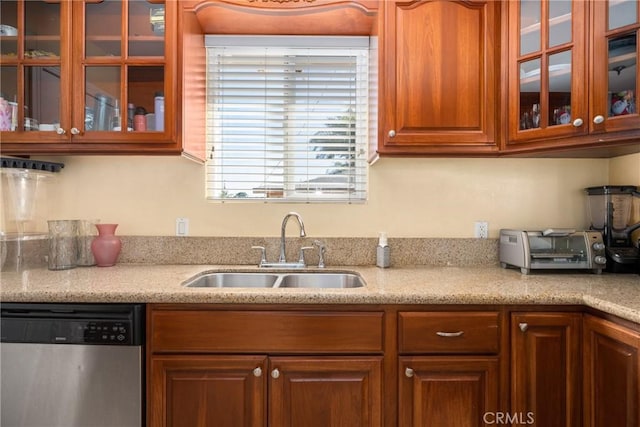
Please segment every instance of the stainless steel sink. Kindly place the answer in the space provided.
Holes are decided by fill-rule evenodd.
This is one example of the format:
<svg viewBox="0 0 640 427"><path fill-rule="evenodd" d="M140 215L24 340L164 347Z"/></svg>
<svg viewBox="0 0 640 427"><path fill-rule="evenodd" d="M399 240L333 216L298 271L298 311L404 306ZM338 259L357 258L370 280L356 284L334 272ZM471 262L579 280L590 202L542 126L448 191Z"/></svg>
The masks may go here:
<svg viewBox="0 0 640 427"><path fill-rule="evenodd" d="M358 288L364 286L364 282L359 275L351 273L290 273L283 276L278 284L278 288Z"/></svg>
<svg viewBox="0 0 640 427"><path fill-rule="evenodd" d="M320 272L286 273L244 272L213 272L196 276L185 283L185 287L233 288L314 288L318 289L329 288L339 289L344 288L359 288L365 286L365 282L358 274L343 272Z"/></svg>
<svg viewBox="0 0 640 427"><path fill-rule="evenodd" d="M256 273L222 272L203 274L188 281L184 286L191 287L240 288L272 288L280 276L276 274Z"/></svg>

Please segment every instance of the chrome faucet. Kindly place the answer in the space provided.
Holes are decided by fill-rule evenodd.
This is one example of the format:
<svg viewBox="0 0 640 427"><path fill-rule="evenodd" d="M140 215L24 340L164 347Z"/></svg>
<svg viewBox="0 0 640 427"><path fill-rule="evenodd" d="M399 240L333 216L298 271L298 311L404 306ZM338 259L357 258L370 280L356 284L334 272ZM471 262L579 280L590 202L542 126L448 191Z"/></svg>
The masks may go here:
<svg viewBox="0 0 640 427"><path fill-rule="evenodd" d="M283 219L281 229L281 245L280 250L279 263L286 263L286 245L285 241L286 227L288 221L290 217L296 218L300 228L300 237L306 237L306 233L304 225L302 218L298 213L294 212L288 212Z"/></svg>
<svg viewBox="0 0 640 427"><path fill-rule="evenodd" d="M298 261L294 262L286 262L286 242L285 242L286 226L289 218L294 217L298 222L300 229L300 237L306 237L306 232L302 218L297 212L288 212L284 218L281 227L281 240L280 253L278 262L268 262L266 258L266 250L264 246L252 246L252 249L259 249L261 252L261 259L259 263L259 267L293 268L304 268L306 265L304 257L304 252L314 248L310 246L301 247L300 249Z"/></svg>

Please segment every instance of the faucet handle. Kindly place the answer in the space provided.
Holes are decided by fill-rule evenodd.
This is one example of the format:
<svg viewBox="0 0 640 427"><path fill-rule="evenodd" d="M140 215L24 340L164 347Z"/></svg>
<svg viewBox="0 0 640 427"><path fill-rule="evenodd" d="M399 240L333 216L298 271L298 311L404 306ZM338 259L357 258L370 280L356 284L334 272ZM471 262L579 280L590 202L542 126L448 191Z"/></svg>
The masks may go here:
<svg viewBox="0 0 640 427"><path fill-rule="evenodd" d="M306 266L306 264L304 256L304 251L308 250L313 249L313 246L304 246L300 248L299 254L299 258L298 263L302 265L302 266Z"/></svg>
<svg viewBox="0 0 640 427"><path fill-rule="evenodd" d="M313 240L313 245L318 247L319 257L318 268L325 268L324 253L325 255L326 250L326 246L322 241L318 240Z"/></svg>
<svg viewBox="0 0 640 427"><path fill-rule="evenodd" d="M258 265L260 267L264 265L267 261L266 258L266 248L263 246L253 246L250 248L261 250L261 259Z"/></svg>

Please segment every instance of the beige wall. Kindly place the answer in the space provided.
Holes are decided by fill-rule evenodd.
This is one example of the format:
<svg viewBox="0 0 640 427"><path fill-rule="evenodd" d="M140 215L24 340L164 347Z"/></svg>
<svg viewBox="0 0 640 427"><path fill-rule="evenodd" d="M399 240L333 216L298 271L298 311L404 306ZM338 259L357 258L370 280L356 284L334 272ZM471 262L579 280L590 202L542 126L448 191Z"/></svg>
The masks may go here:
<svg viewBox="0 0 640 427"><path fill-rule="evenodd" d="M118 222L121 235L174 235L176 216L190 219L190 236L278 236L283 214L292 210L300 212L304 218L309 235L321 237L372 237L385 230L391 237L473 237L475 220L489 221L490 237L496 237L500 228L588 227L584 187L620 183L640 185L640 154L612 159L382 159L370 168L370 195L368 203L356 205L338 205L213 203L204 200L204 167L179 157L141 157L137 156L99 157L84 156L55 158L66 165L59 176L51 213L51 218L99 218L103 222Z"/></svg>

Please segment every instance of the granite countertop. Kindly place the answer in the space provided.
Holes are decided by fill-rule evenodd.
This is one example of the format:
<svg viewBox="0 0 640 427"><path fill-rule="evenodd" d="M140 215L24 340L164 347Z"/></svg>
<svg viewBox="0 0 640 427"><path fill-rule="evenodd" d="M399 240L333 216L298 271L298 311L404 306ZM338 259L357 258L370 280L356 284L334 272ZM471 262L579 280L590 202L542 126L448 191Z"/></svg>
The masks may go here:
<svg viewBox="0 0 640 427"><path fill-rule="evenodd" d="M640 276L634 274L540 273L525 275L514 269L505 270L498 267L433 267L423 266L382 269L374 267L332 267L321 271L350 271L359 273L367 283L367 287L350 289L188 288L181 286L188 279L205 271L257 271L254 267L242 266L188 265L149 265L121 264L114 267L95 267L56 271L36 269L19 272L3 272L1 278L0 300L7 302L132 302L155 303L253 303L276 304L531 304L564 305L583 304L640 324Z"/></svg>

